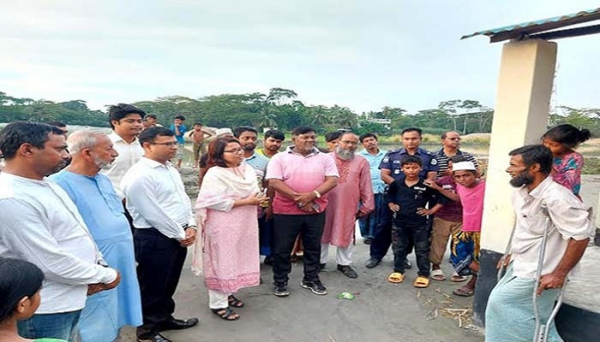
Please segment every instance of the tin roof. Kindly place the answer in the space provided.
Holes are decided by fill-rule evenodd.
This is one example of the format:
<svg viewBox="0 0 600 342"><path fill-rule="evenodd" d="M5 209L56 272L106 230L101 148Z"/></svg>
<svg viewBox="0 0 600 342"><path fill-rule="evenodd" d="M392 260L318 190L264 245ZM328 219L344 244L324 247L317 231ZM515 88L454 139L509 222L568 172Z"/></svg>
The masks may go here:
<svg viewBox="0 0 600 342"><path fill-rule="evenodd" d="M461 39L465 39L481 35L485 35L490 37L490 42L493 43L511 39L525 39L530 38L530 35L544 32L564 27L592 21L600 19L600 8L582 11L576 13L513 25L487 30L477 32L461 37ZM547 33L548 38L560 38L570 36L596 33L600 30L600 26L590 26L578 29L561 31L562 35L551 35ZM576 30L581 33L576 34L568 32Z"/></svg>

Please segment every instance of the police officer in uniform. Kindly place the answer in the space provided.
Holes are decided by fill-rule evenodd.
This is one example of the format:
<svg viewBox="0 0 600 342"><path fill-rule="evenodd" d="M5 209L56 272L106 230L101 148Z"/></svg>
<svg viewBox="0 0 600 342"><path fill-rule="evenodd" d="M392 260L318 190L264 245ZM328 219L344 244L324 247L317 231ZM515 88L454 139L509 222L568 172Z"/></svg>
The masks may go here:
<svg viewBox="0 0 600 342"><path fill-rule="evenodd" d="M419 128L407 128L402 131L402 136L403 148L389 151L384 157L379 167L381 171L381 179L388 185L396 180L403 180L405 176L401 169L401 159L407 155L414 155L420 157L422 161L422 169L418 177L435 181L439 167L435 155L419 147L421 142L422 130ZM392 218L391 211L386 207L381 219L378 224L376 232L370 246L370 258L366 264L366 268L375 268L386 254L391 244L391 230ZM406 269L412 266L406 261ZM411 246L408 251L412 250Z"/></svg>

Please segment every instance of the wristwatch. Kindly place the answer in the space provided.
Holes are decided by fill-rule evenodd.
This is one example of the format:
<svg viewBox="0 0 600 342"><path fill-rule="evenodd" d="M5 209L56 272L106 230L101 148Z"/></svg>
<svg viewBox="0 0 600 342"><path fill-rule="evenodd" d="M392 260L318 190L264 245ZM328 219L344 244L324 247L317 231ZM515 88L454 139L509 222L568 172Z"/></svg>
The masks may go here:
<svg viewBox="0 0 600 342"><path fill-rule="evenodd" d="M316 190L313 191L317 199L321 198L321 194Z"/></svg>
<svg viewBox="0 0 600 342"><path fill-rule="evenodd" d="M99 265L103 267L108 268L109 266L107 262L103 259L98 259L97 264L98 265Z"/></svg>

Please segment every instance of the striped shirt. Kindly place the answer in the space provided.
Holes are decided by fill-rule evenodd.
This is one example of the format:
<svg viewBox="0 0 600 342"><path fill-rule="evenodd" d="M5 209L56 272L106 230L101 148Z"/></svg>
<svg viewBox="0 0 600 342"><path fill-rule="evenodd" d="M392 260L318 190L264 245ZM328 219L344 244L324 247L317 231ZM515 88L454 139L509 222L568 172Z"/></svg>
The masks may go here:
<svg viewBox="0 0 600 342"><path fill-rule="evenodd" d="M442 148L434 155L437 160L439 168L437 176L438 178L443 177L445 172L448 168L448 162L451 157L447 156L444 152L444 149ZM474 164L477 169L479 164L475 157L469 153L461 151L460 149L457 149L456 154L465 157L466 159Z"/></svg>

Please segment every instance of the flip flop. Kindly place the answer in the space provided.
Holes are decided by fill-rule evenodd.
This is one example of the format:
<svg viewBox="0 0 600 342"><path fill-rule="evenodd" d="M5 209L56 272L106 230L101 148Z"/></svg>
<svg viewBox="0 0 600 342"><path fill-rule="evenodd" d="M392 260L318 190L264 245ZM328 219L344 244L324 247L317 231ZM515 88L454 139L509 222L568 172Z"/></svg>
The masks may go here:
<svg viewBox="0 0 600 342"><path fill-rule="evenodd" d="M463 282L467 280L467 277L458 275L459 274L455 273L451 276L451 281L454 282Z"/></svg>
<svg viewBox="0 0 600 342"><path fill-rule="evenodd" d="M438 281L442 281L446 280L446 276L445 275L441 269L435 269L437 270L432 270L430 277L435 280Z"/></svg>
<svg viewBox="0 0 600 342"><path fill-rule="evenodd" d="M474 295L474 290L464 286L462 287L457 289L453 291L453 294L462 297L470 297Z"/></svg>
<svg viewBox="0 0 600 342"><path fill-rule="evenodd" d="M416 278L413 284L414 287L419 288L426 288L429 286L430 282L429 278L421 276L420 276Z"/></svg>
<svg viewBox="0 0 600 342"><path fill-rule="evenodd" d="M403 282L404 276L402 273L396 272L394 272L388 277L388 281L392 283L398 284Z"/></svg>

